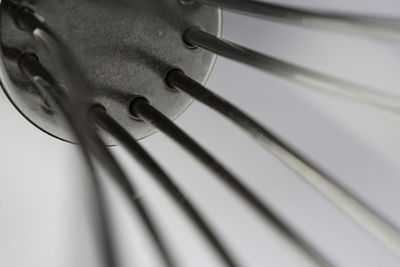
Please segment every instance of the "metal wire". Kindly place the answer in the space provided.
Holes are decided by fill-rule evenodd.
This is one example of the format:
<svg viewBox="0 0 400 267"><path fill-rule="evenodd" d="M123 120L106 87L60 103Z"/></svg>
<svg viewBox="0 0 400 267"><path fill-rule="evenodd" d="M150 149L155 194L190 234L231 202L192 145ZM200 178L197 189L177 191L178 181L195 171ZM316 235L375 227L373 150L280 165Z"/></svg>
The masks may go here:
<svg viewBox="0 0 400 267"><path fill-rule="evenodd" d="M289 7L277 4L252 0L193 0L196 2L226 9L237 12L270 20L274 20L278 22L287 23L299 26L318 28L344 32L357 33L365 33L390 38L400 38L400 19L396 18L384 18L358 15L354 14L342 14L306 9Z"/></svg>
<svg viewBox="0 0 400 267"><path fill-rule="evenodd" d="M33 36L47 48L52 58L56 63L56 67L62 70L65 80L69 82L69 86L71 90L69 95L62 94L61 91L53 90L58 87L56 82L37 60L30 58L29 64L24 65L25 71L30 74L36 85L46 91L57 103L62 109L66 116L71 116L71 120L78 120L82 132L86 132L85 139L90 145L91 152L106 166L106 170L109 171L133 205L142 220L153 240L166 266L171 267L177 266L149 213L144 204L138 197L134 186L123 171L116 160L107 148L102 139L86 124L79 119L83 114L75 114L73 107L75 106L82 107L81 112L84 112L86 98L84 82L76 67L77 66L70 55L69 52L41 20L39 20L32 10L15 6L9 1L6 3L11 3L9 10L15 17L17 22L21 23L20 27L33 34ZM43 84L49 83L47 87ZM76 90L79 88L84 90Z"/></svg>
<svg viewBox="0 0 400 267"><path fill-rule="evenodd" d="M170 87L178 89L190 95L194 98L218 112L239 126L246 132L252 136L258 143L272 153L285 164L301 176L323 195L329 199L351 218L352 218L386 247L400 257L400 234L398 230L350 192L340 185L332 178L324 172L312 162L307 159L293 148L287 144L280 138L247 115L239 109L224 99L209 90L197 82L186 76L182 71L172 69L166 77L166 81Z"/></svg>
<svg viewBox="0 0 400 267"><path fill-rule="evenodd" d="M174 261L153 220L144 204L139 197L134 186L129 180L117 162L98 135L89 126L88 122L84 119L86 115L82 116L81 113L76 113L72 107L77 107L69 102L69 96L64 94L59 90L55 90L57 85L45 69L40 64L35 57L20 62L22 69L28 74L38 87L45 91L57 104L65 115L71 118L69 119L77 124L81 131L86 134L82 137L90 146L90 150L98 159L104 165L106 169L112 176L133 205L154 241L154 242L164 261L166 266L171 267L177 266Z"/></svg>
<svg viewBox="0 0 400 267"><path fill-rule="evenodd" d="M324 74L268 56L231 42L219 38L201 30L196 27L190 27L184 33L184 40L190 45L200 47L230 59L249 65L258 69L306 87L329 93L366 104L379 109L390 112L398 116L400 113L400 97L381 92L375 89L366 87L358 84L340 79Z"/></svg>
<svg viewBox="0 0 400 267"><path fill-rule="evenodd" d="M302 237L293 229L288 225L270 208L265 204L220 163L188 135L149 103L144 98L138 98L132 102L131 109L132 114L153 125L184 148L201 162L204 166L210 170L260 214L265 221L270 224L296 249L301 252L303 257L313 266L333 266Z"/></svg>
<svg viewBox="0 0 400 267"><path fill-rule="evenodd" d="M72 94L68 95L60 89L52 75L41 65L33 55L24 55L18 62L23 70L42 93L46 105L51 105L47 102L46 95L50 98L64 115L68 123L82 147L82 151L92 175L95 195L98 203L98 226L102 233L101 240L105 266L118 266L106 215L104 199L95 171L90 153L100 161L112 176L138 212L154 242L166 266L175 267L176 263L146 207L137 194L135 186L130 181L99 135L90 127L85 116L87 104L84 90L76 90L84 87L84 83L72 60L62 44L33 11L8 0L3 0L2 4L16 19L18 26L22 29L32 33L35 38L45 45L72 88ZM222 114L243 128L261 144L333 202L374 236L378 240L400 257L400 232L372 210L285 142L234 106L177 70L173 70L165 78L170 87L183 91ZM256 52L244 47L218 38L195 27L191 27L184 32L183 39L188 45L203 48L215 53L252 66L296 83L339 95L398 114L400 110L400 99L360 85L323 74ZM245 186L228 170L188 135L141 97L135 99L130 107L132 114L155 126L194 155L200 161L246 201L294 247L301 252L303 257L313 266L333 266L321 254ZM399 20L327 13L293 8L251 0L194 0L197 2L229 9L291 24L336 30L377 34L381 36L398 38L400 31ZM97 107L91 110L92 117L98 125L119 140L130 152L153 176L183 209L228 266L234 267L238 265L205 220L168 175L125 129L109 116L104 109ZM83 92L79 100L76 91ZM72 106L79 106L78 113Z"/></svg>
<svg viewBox="0 0 400 267"><path fill-rule="evenodd" d="M216 233L212 230L209 224L181 190L161 167L135 139L117 122L109 115L103 107L99 106L96 106L91 109L91 116L96 124L117 139L132 155L155 179L169 194L175 201L186 213L191 220L197 227L227 266L238 266L231 253L229 253L225 246L218 237Z"/></svg>
<svg viewBox="0 0 400 267"><path fill-rule="evenodd" d="M82 127L84 123L82 120L78 119L68 103L67 97L63 97L60 93L55 90L57 86L55 82L45 69L42 68L40 64L38 64L37 59L34 55L27 54L20 57L19 63L21 68L31 79L39 90L43 92L43 94L49 95L58 108L62 111L69 126L78 140L85 160L88 165L88 169L91 175L91 182L93 186L94 197L97 203L97 207L95 212L98 219L95 221L97 230L99 234L100 245L102 252L103 261L104 266L112 267L119 266L113 242L111 230L109 223L108 213L106 207L106 201L104 193L102 191L101 184L97 176L90 154L90 145L87 137L89 133L85 131L85 127Z"/></svg>

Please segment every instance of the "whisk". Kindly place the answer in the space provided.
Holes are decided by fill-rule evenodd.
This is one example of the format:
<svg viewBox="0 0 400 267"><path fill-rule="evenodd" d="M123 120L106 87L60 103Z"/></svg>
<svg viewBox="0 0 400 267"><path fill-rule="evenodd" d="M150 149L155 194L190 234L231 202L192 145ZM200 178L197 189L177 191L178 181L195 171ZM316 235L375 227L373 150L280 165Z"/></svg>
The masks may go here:
<svg viewBox="0 0 400 267"><path fill-rule="evenodd" d="M400 102L397 96L382 93L375 89L266 55L221 38L222 8L277 22L356 34L367 34L382 38L400 38L400 22L396 19L381 18L347 14L338 14L300 9L251 0L151 0L21 1L2 0L1 5L1 44L2 48L1 79L3 89L15 108L36 127L55 138L78 144L87 163L97 203L98 230L101 235L102 262L106 266L119 266L105 202L103 183L96 173L96 164L100 163L130 203L145 226L156 250L166 266L178 266L176 258L172 253L145 202L139 197L137 187L130 179L110 151L109 145L119 144L128 150L135 160L143 166L184 212L226 266L242 266L207 219L175 181L137 141L158 130L180 145L209 170L263 219L268 226L272 225L286 243L296 249L309 266L336 266L276 211L249 188L225 166L173 122L195 99L230 120L350 217L393 254L400 256L400 232L390 222L340 184L317 164L305 156L272 130L258 122L243 111L205 86L218 55L246 64L296 84L349 99L398 115Z"/></svg>

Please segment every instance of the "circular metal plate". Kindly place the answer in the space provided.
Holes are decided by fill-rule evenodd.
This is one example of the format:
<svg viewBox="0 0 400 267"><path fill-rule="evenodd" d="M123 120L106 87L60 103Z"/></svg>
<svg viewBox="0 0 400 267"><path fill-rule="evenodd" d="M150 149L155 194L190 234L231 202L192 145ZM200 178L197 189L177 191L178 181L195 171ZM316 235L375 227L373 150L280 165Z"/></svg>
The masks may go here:
<svg viewBox="0 0 400 267"><path fill-rule="evenodd" d="M215 60L215 55L200 49L192 49L185 47L181 39L182 32L189 26L196 25L213 34L220 35L221 25L221 12L215 8L196 4L184 5L178 0L118 0L113 1L105 0L37 0L19 2L29 7L37 14L65 45L78 63L84 77L88 81L91 100L105 106L111 115L138 139L142 138L152 133L154 129L146 124L131 117L128 110L128 106L133 97L138 95L146 97L152 104L170 118L175 119L188 107L192 100L184 94L166 89L163 80L165 74L172 67L180 68L193 78L203 83L207 80ZM2 49L1 76L2 87L18 110L37 127L54 136L64 140L72 140L70 134L63 126L63 117L57 111L51 112L45 107L39 93L34 86L18 67L16 60L7 55L7 48L15 48L19 50L34 53L40 58L40 62L51 72L56 69L47 51L33 39L32 35L18 28L12 16L2 7L0 31Z"/></svg>

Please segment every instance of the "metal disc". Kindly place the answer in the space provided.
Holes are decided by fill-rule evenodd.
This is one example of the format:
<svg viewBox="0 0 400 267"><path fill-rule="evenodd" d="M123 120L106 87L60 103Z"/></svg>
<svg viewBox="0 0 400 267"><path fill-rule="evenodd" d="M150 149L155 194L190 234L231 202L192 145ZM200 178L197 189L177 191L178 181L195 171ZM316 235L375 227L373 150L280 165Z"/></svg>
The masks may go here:
<svg viewBox="0 0 400 267"><path fill-rule="evenodd" d="M70 52L78 64L84 78L88 82L91 101L102 104L115 119L131 132L136 139L144 138L153 132L153 128L131 116L128 108L130 101L136 96L144 96L156 107L171 119L177 118L192 102L191 98L184 94L166 89L164 82L164 76L171 67L179 68L198 81L205 83L215 62L215 55L200 49L195 49L185 46L181 38L183 31L193 24L213 34L220 35L221 27L221 12L216 8L194 4L185 4L178 0L118 0L113 1L105 0L39 0L35 1L20 1L20 3L30 8L39 16L44 19L45 23ZM2 50L1 75L2 87L17 109L36 126L47 133L63 140L72 141L69 131L65 129L62 114L56 111L52 112L45 106L39 92L26 76L22 73L15 58L8 54L10 48L38 55L41 63L51 72L57 71L47 50L33 39L31 34L20 29L11 15L2 8L0 29Z"/></svg>

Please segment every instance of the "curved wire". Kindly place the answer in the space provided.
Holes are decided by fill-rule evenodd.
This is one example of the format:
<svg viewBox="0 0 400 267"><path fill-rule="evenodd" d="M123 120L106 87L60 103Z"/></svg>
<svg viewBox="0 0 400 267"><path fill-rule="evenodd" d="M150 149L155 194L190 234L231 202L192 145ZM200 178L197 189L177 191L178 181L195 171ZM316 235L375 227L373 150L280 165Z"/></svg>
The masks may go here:
<svg viewBox="0 0 400 267"><path fill-rule="evenodd" d="M188 77L181 71L173 70L166 76L166 80L170 87L178 89L188 94L199 101L218 112L236 124L249 134L263 147L272 153L285 164L301 176L318 191L330 200L344 212L353 219L387 248L400 257L400 232L382 217L325 173L313 163L287 144L272 132L261 125L239 109L224 99L207 89L199 83Z"/></svg>
<svg viewBox="0 0 400 267"><path fill-rule="evenodd" d="M90 171L94 194L97 204L96 216L98 217L97 224L97 231L100 235L100 245L102 249L102 253L104 266L112 267L119 266L117 259L116 252L114 248L111 231L109 223L108 214L106 207L106 201L104 193L102 191L101 184L97 176L90 154L90 145L88 142L87 134L82 126L82 122L76 119L66 98L61 100L59 95L53 91L52 86L56 86L54 80L42 69L34 63L37 60L35 56L28 54L20 58L19 62L21 69L25 72L40 91L45 95L49 95L54 103L62 112L69 126L77 139L84 157L88 165L88 170Z"/></svg>
<svg viewBox="0 0 400 267"><path fill-rule="evenodd" d="M56 101L58 106L62 107L63 112L69 112L72 114L65 114L80 122L79 126L83 132L87 133L87 141L90 145L91 151L97 159L106 166L106 170L110 172L134 206L152 238L166 266L171 267L177 266L165 243L145 206L137 196L135 187L129 180L119 165L102 140L92 128L81 119L81 114L76 114L72 107L77 106L86 116L84 108L87 104L87 91L85 87L85 81L79 72L78 67L70 53L45 24L42 20L39 19L33 11L28 8L15 5L10 1L6 1L5 4L11 3L8 11L14 15L21 28L31 33L41 44L45 46L52 58L56 62L55 66L59 71L57 72L68 84L70 91L66 94L60 90L53 90L59 86L52 77L37 60L32 58L26 66L27 72L39 78L35 80L36 85L43 89L47 89L45 93L50 94L52 98ZM49 86L44 86L47 82ZM45 77L44 79L39 77Z"/></svg>
<svg viewBox="0 0 400 267"><path fill-rule="evenodd" d="M140 199L133 184L129 180L102 140L97 134L89 125L86 118L86 113L83 117L80 112L75 112L74 106L71 102L70 96L57 89L58 87L57 83L52 79L50 74L41 66L36 57L31 57L24 60L20 61L20 66L31 78L34 82L36 86L50 96L53 100L60 108L71 123L79 127L81 133L83 133L82 138L89 147L91 152L94 154L112 176L133 205L153 239L155 244L165 263L169 267L177 266L174 261L157 228L146 208Z"/></svg>
<svg viewBox="0 0 400 267"><path fill-rule="evenodd" d="M222 8L241 13L279 22L301 26L317 28L338 31L342 32L370 34L380 36L387 38L391 38L400 39L400 19L396 18L387 18L375 17L344 13L335 13L299 8L295 8L271 3L252 0L193 0L196 2ZM185 0L188 2L192 0Z"/></svg>
<svg viewBox="0 0 400 267"><path fill-rule="evenodd" d="M381 94L376 95L373 91L366 90L362 87L281 61L271 58L237 45L223 41L211 35L193 28L185 32L185 40L190 44L196 45L262 69L273 66L269 71L300 83L314 86L324 84L325 89L346 95L352 98L381 107L398 112L399 106L397 101L392 101ZM172 260L146 210L137 197L135 189L111 154L106 148L103 141L94 133L88 142L95 153L106 166L109 171L114 175L141 215L168 265L173 266ZM319 23L324 22L346 23L376 30L380 24L356 23L362 21L361 19L342 19L345 17L324 15L298 10L269 5L273 12L281 11L282 18L286 19L302 15L301 22L315 21ZM273 220L275 226L281 230L289 239L297 244L301 244L301 250L311 257L313 262L318 266L331 266L312 249L303 239L282 224L271 211L267 211L264 207L258 207L259 212L263 209L264 216L268 217ZM310 164L300 157L283 143L278 139L268 143L268 147L274 154L283 159L286 163L299 172L307 172ZM50 95L66 116L70 116L70 120L76 119L71 110L72 103L60 98L60 92L53 91L56 84L37 74L31 77L36 86ZM27 16L22 25L50 47L58 47L50 44L57 39L35 17ZM202 161L218 165L211 167L225 179L231 175L214 159L183 132L179 132L181 143L185 143L189 147L196 148L197 156L201 155ZM159 115L158 119L162 118L161 114L156 114L154 110L150 110L151 106L147 103L143 102L134 106L134 112L148 121L157 124L156 120L152 121L153 115ZM249 191L236 181L232 186L254 206L261 205ZM347 194L342 195L335 200L347 204L351 203L351 210L346 212L351 213L352 209L359 209L356 216L361 216L360 206L366 208L356 201L352 203ZM340 195L344 190L337 185L320 182L325 191L335 195ZM315 169L311 169L310 180L325 178ZM338 88L331 89L331 85L352 88L352 92L345 91L341 92ZM205 0L197 0L203 2L235 3L239 1L233 0L221 1ZM177 132L177 128L169 129L163 128L166 133ZM25 66L27 72L32 75L36 72L28 66ZM365 213L373 223L377 223L376 218ZM256 1L242 1L255 4L260 3ZM55 53L59 55L58 62L62 61L59 53ZM378 96L380 101L373 99ZM235 53L227 53L229 50ZM338 187L343 191L337 191Z"/></svg>
<svg viewBox="0 0 400 267"><path fill-rule="evenodd" d="M280 77L286 80L320 91L330 93L349 99L386 111L390 112L397 116L400 115L400 97L379 92L375 89L370 88L324 74L268 56L231 42L219 38L195 27L190 27L184 33L184 40L190 45L203 48L217 54L251 66L263 71Z"/></svg>
<svg viewBox="0 0 400 267"><path fill-rule="evenodd" d="M165 116L145 100L141 98L137 98L131 105L131 111L134 115L157 128L185 149L196 158L207 168L212 172L242 198L261 215L265 222L272 225L286 240L291 245L297 250L303 254L300 255L313 266L333 266L301 236L287 224L269 207L265 204L255 195L219 162L188 135Z"/></svg>
<svg viewBox="0 0 400 267"><path fill-rule="evenodd" d="M81 151L86 162L89 171L91 175L91 182L93 186L92 190L94 194L96 208L95 212L97 217L96 226L100 245L103 265L108 267L119 266L113 240L111 228L106 205L106 198L102 188L101 182L98 178L90 153L90 147L84 125L82 121L77 120L71 107L67 104L68 100L62 101L54 90L57 86L55 81L52 77L40 64L36 64L37 58L32 54L23 54L20 50L13 49L15 56L14 60L18 61L21 70L27 74L39 91L44 99L44 103L48 105L46 97L48 94L57 108L61 110L65 120L80 145ZM33 33L36 29L40 27L47 30L45 26L33 13L29 8L20 5L8 0L3 0L1 3L2 8L4 8L16 18L16 23L26 31Z"/></svg>
<svg viewBox="0 0 400 267"><path fill-rule="evenodd" d="M187 215L198 228L210 244L225 263L226 265L231 267L238 266L231 253L229 253L222 242L211 228L208 223L200 213L170 177L161 167L139 143L116 121L109 115L103 107L99 106L96 106L91 109L90 115L95 124L117 139L131 154L155 179L169 194L181 208L185 211Z"/></svg>

